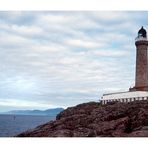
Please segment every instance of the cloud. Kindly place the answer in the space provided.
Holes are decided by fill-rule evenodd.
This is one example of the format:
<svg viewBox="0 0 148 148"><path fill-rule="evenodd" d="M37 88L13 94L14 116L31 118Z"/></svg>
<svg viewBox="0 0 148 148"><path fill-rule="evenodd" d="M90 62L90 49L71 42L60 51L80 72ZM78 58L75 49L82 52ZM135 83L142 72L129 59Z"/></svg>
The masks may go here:
<svg viewBox="0 0 148 148"><path fill-rule="evenodd" d="M15 108L15 106L18 110L18 108L22 109L20 108L32 109L32 107L34 107L40 109L46 109L55 107L53 106L52 105L40 102L37 102L25 100L20 100L13 98L8 98L10 99L0 100L0 106L5 107Z"/></svg>
<svg viewBox="0 0 148 148"><path fill-rule="evenodd" d="M146 19L142 16L147 16L148 12L120 12L110 11L106 12L100 11L75 12L71 11L65 12L29 12L18 11L14 12L0 12L0 65L1 69L0 76L1 80L0 87L0 105L8 109L8 106L27 108L27 107L38 108L41 103L41 108L48 107L64 106L65 107L75 105L79 103L95 100L98 101L102 94L102 93L116 91L127 90L134 82L135 50L134 39L141 24L141 23L146 24Z"/></svg>
<svg viewBox="0 0 148 148"><path fill-rule="evenodd" d="M75 39L71 39L67 41L66 44L71 45L69 46L76 47L74 46L81 48L93 48L98 47L98 44L95 42L93 42L85 40Z"/></svg>

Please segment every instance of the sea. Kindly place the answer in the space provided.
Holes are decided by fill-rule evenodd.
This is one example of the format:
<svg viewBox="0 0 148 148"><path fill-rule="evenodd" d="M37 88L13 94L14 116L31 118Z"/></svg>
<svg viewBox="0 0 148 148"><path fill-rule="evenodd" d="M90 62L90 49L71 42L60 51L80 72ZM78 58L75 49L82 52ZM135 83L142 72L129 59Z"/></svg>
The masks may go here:
<svg viewBox="0 0 148 148"><path fill-rule="evenodd" d="M55 117L45 116L41 116L33 115L35 116L29 115L0 115L0 137L13 137L20 133L30 129L32 129L40 125L48 122L55 119Z"/></svg>

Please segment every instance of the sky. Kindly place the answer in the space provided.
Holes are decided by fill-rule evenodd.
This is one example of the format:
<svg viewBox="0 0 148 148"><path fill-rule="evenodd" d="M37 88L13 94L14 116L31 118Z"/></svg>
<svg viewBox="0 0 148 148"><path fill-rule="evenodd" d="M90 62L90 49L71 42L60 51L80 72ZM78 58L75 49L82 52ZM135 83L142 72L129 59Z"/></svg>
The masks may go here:
<svg viewBox="0 0 148 148"><path fill-rule="evenodd" d="M135 62L136 58L135 41L138 30L143 26L148 30L148 12L142 11L70 11L0 11L0 93L0 112L18 109L45 109L59 107L67 107L90 101L99 101L102 94L112 92L127 91L129 87L134 86L135 76Z"/></svg>

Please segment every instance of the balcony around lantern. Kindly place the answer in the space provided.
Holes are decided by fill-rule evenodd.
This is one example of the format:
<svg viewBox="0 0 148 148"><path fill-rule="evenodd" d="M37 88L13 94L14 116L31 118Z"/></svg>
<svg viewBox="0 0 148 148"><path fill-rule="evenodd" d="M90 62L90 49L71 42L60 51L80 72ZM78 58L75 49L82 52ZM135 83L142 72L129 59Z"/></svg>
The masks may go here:
<svg viewBox="0 0 148 148"><path fill-rule="evenodd" d="M145 37L139 36L141 37L136 37L135 39L136 43L138 41L147 41L147 38Z"/></svg>

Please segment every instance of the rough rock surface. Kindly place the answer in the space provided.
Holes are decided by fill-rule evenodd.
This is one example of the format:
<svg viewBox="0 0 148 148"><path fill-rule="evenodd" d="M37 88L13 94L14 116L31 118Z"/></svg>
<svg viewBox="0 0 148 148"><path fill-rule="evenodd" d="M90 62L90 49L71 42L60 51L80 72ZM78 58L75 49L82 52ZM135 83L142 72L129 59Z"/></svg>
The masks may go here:
<svg viewBox="0 0 148 148"><path fill-rule="evenodd" d="M41 125L32 130L27 131L16 136L21 137L147 137L148 135L148 101L134 101L136 102L124 103L116 102L105 105L101 105L100 103L92 102L81 104L74 107L70 107L58 114L55 121L51 121L43 125Z"/></svg>

